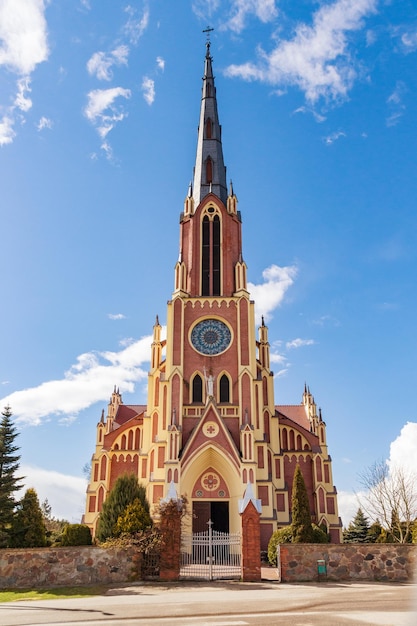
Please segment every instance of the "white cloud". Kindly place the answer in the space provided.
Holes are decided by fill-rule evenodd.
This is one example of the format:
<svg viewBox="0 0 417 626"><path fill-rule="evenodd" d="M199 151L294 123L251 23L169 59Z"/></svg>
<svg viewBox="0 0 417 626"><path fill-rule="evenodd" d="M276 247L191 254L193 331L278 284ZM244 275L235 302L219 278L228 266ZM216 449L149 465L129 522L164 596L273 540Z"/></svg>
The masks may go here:
<svg viewBox="0 0 417 626"><path fill-rule="evenodd" d="M48 118L44 116L42 116L39 121L38 125L37 126L37 130L40 131L46 128L48 129L52 129L53 125L53 121Z"/></svg>
<svg viewBox="0 0 417 626"><path fill-rule="evenodd" d="M125 8L125 12L129 15L128 20L124 27L125 34L129 37L131 43L136 45L144 33L148 26L150 13L149 12L149 8L145 6L143 14L139 19L137 16L137 12L134 8L129 5Z"/></svg>
<svg viewBox="0 0 417 626"><path fill-rule="evenodd" d="M256 317L258 325L261 321L261 317L264 316L266 322L271 318L271 314L273 310L279 306L282 302L286 292L293 283L298 271L295 266L280 267L276 265L273 265L263 271L262 275L265 283L258 285L248 282L248 289L256 304Z"/></svg>
<svg viewBox="0 0 417 626"><path fill-rule="evenodd" d="M52 515L56 518L61 519L65 519L72 523L79 523L85 510L87 480L76 476L67 475L54 471L50 471L34 466L22 464L19 469L20 474L26 477L22 480L23 489L19 491L19 497L29 488L33 488L36 490L40 503L44 502L47 498L52 510Z"/></svg>
<svg viewBox="0 0 417 626"><path fill-rule="evenodd" d="M32 100L26 96L31 92L30 83L30 79L27 77L23 77L17 81L17 85L18 91L14 103L17 108L26 113L32 106Z"/></svg>
<svg viewBox="0 0 417 626"><path fill-rule="evenodd" d="M142 83L142 89L145 101L146 101L148 105L152 105L154 101L155 97L155 91L154 80L151 79L147 77L144 77Z"/></svg>
<svg viewBox="0 0 417 626"><path fill-rule="evenodd" d="M360 506L360 500L363 496L363 492L356 493L345 491L339 491L337 497L338 501L338 505L339 515L342 520L343 527L348 527L349 524L355 516Z"/></svg>
<svg viewBox="0 0 417 626"><path fill-rule="evenodd" d="M313 339L305 339L297 338L293 340L286 343L286 348L289 349L295 349L306 346L313 345L316 343Z"/></svg>
<svg viewBox="0 0 417 626"><path fill-rule="evenodd" d="M390 457L388 461L390 468L395 467L400 467L407 472L417 473L416 453L417 449L417 422L407 422L403 427L398 437L390 444Z"/></svg>
<svg viewBox="0 0 417 626"><path fill-rule="evenodd" d="M340 322L337 319L330 315L326 314L314 320L312 320L312 324L320 326L323 326L329 324L336 327L340 326Z"/></svg>
<svg viewBox="0 0 417 626"><path fill-rule="evenodd" d="M0 146L2 146L13 142L13 140L16 134L13 128L14 123L14 119L7 115L6 114L0 122Z"/></svg>
<svg viewBox="0 0 417 626"><path fill-rule="evenodd" d="M165 60L161 57L158 56L156 59L157 67L162 71L164 71L165 67Z"/></svg>
<svg viewBox="0 0 417 626"><path fill-rule="evenodd" d="M60 418L73 418L82 410L87 408L96 402L105 400L116 382L121 391L133 392L137 382L146 379L147 373L141 366L150 359L150 349L152 338L148 336L132 343L119 352L108 351L102 352L88 352L78 356L76 362L64 375L62 379L47 381L38 386L11 393L0 401L1 406L11 405L17 423L25 423L29 425L38 425L54 416Z"/></svg>
<svg viewBox="0 0 417 626"><path fill-rule="evenodd" d="M319 113L313 108L311 107L301 106L296 109L293 113L294 114L301 113L305 114L307 113L311 113L316 121L316 122L320 123L324 122L327 118L323 115Z"/></svg>
<svg viewBox="0 0 417 626"><path fill-rule="evenodd" d="M48 58L49 52L47 41L47 26L44 13L47 4L42 0L3 0L0 4L0 65L4 65L11 71L17 74L26 76L33 72L37 65Z"/></svg>
<svg viewBox="0 0 417 626"><path fill-rule="evenodd" d="M105 139L107 135L113 128L116 123L122 121L126 116L121 107L116 107L115 102L117 98L122 97L128 99L131 95L131 90L120 87L94 90L88 93L88 102L84 110L84 113L88 120L95 126L98 133L102 140L101 149L105 152L107 157L111 159L112 153L110 145Z"/></svg>
<svg viewBox="0 0 417 626"><path fill-rule="evenodd" d="M229 29L239 34L245 27L248 16L255 15L262 23L267 23L273 20L277 17L278 13L275 0L232 0L231 12L232 16L226 23L224 27Z"/></svg>
<svg viewBox="0 0 417 626"><path fill-rule="evenodd" d="M417 49L417 30L414 30L416 31L404 33L401 38L401 41L403 45L403 51L407 54L413 52Z"/></svg>
<svg viewBox="0 0 417 626"><path fill-rule="evenodd" d="M109 313L108 316L109 319L113 320L117 320L126 319L126 317L125 315L121 313L113 314Z"/></svg>
<svg viewBox="0 0 417 626"><path fill-rule="evenodd" d="M90 75L95 75L100 80L110 81L113 77L113 73L111 69L113 65L127 65L129 52L129 48L125 45L120 45L109 53L101 52L95 52L87 62L87 70Z"/></svg>
<svg viewBox="0 0 417 626"><path fill-rule="evenodd" d="M406 109L405 105L403 103L403 98L407 91L407 87L403 81L397 81L395 88L388 98L387 97L387 102L390 112L386 120L386 124L388 127L395 126L403 115Z"/></svg>
<svg viewBox="0 0 417 626"><path fill-rule="evenodd" d="M406 476L415 476L417 472L416 467L417 433L417 422L407 422L402 428L399 435L390 445L390 456L387 461L390 471L399 468L404 472ZM366 504L367 491L360 491L356 493L344 491L338 492L338 500L339 514L342 519L345 528L353 518L362 502L362 507L366 508Z"/></svg>
<svg viewBox="0 0 417 626"><path fill-rule="evenodd" d="M192 3L192 9L196 16L203 20L211 19L214 13L216 12L220 5L220 0L194 0Z"/></svg>
<svg viewBox="0 0 417 626"><path fill-rule="evenodd" d="M112 119L114 115L108 116L104 113L108 108L114 111L114 101L119 97L130 98L132 92L128 89L125 89L121 87L116 87L108 89L99 89L88 92L88 103L84 110L86 117L93 123L100 122L104 119L108 118Z"/></svg>
<svg viewBox="0 0 417 626"><path fill-rule="evenodd" d="M49 53L47 38L47 24L45 18L46 1L42 0L1 0L0 5L0 67L4 66L9 72L18 76L16 96L12 99L14 105L5 107L6 112L0 124L0 146L12 143L16 134L13 128L16 116L15 112L16 108L25 114L32 106L32 100L26 96L30 91L30 75L36 68L38 64L47 60Z"/></svg>
<svg viewBox="0 0 417 626"><path fill-rule="evenodd" d="M323 138L324 143L327 145L331 145L336 141L342 137L346 137L346 134L342 131L336 131Z"/></svg>
<svg viewBox="0 0 417 626"><path fill-rule="evenodd" d="M277 86L293 85L304 91L307 101L314 103L323 96L327 101L345 99L357 76L355 65L349 51L348 34L363 28L365 17L376 11L377 0L338 0L334 3L321 6L313 16L313 25L297 24L293 40L280 40L274 50L269 54L260 49L258 62L229 66L225 72L230 76L238 76L246 80L257 80Z"/></svg>

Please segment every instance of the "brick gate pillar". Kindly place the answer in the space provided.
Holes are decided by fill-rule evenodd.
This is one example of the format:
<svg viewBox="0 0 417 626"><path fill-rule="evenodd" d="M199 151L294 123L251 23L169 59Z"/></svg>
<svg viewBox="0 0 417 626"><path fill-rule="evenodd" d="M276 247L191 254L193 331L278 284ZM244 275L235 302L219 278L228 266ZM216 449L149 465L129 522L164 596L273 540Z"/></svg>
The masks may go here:
<svg viewBox="0 0 417 626"><path fill-rule="evenodd" d="M239 500L239 512L241 516L242 540L242 559L241 563L242 575L242 580L248 582L256 582L261 580L261 552L260 529L260 517L262 510L261 501L254 497L252 485L248 483L243 500Z"/></svg>

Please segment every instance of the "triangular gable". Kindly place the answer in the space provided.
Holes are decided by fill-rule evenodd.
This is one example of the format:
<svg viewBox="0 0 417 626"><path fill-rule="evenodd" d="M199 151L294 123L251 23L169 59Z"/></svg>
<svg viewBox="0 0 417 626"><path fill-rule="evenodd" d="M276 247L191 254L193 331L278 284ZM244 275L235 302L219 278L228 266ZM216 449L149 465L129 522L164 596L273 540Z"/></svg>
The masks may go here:
<svg viewBox="0 0 417 626"><path fill-rule="evenodd" d="M185 445L181 458L182 467L185 468L197 451L209 446L216 448L226 454L238 469L240 466L240 456L238 451L229 431L224 424L222 419L219 414L213 401L210 400L198 424Z"/></svg>

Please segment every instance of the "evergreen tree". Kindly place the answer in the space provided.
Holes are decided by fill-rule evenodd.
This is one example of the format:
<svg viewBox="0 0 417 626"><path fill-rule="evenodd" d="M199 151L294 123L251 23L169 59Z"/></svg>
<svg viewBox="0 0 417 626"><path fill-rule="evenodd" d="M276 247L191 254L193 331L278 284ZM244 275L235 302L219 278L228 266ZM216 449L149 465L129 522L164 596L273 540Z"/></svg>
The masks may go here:
<svg viewBox="0 0 417 626"><path fill-rule="evenodd" d="M369 542L369 533L370 527L368 518L366 517L361 508L359 508L355 516L348 526L348 528L343 531L343 543L365 543Z"/></svg>
<svg viewBox="0 0 417 626"><path fill-rule="evenodd" d="M368 532L368 539L369 543L375 543L379 542L379 540L383 532L383 529L381 525L377 519L375 522L370 525Z"/></svg>
<svg viewBox="0 0 417 626"><path fill-rule="evenodd" d="M115 527L114 536L119 536L125 533L130 534L144 530L152 526L152 520L148 510L146 510L141 500L137 498L130 504L126 508L123 513L119 516Z"/></svg>
<svg viewBox="0 0 417 626"><path fill-rule="evenodd" d="M18 505L12 527L11 547L20 548L45 547L46 543L46 530L43 513L35 489L29 487Z"/></svg>
<svg viewBox="0 0 417 626"><path fill-rule="evenodd" d="M138 483L136 476L133 474L125 474L117 479L112 489L103 504L98 523L96 533L97 539L102 542L109 538L117 535L116 525L119 517L125 513L127 507L138 498L144 509L149 516L150 512L149 504L146 498L146 491L144 487Z"/></svg>
<svg viewBox="0 0 417 626"><path fill-rule="evenodd" d="M313 530L308 497L304 479L299 465L297 464L293 479L292 492L292 543L309 543L313 542Z"/></svg>
<svg viewBox="0 0 417 626"><path fill-rule="evenodd" d="M13 443L18 433L11 420L12 412L10 406L6 406L3 411L0 423L0 547L6 547L9 542L9 535L14 516L16 503L14 493L23 487L20 482L23 478L15 476L19 466L20 455L16 454L19 448Z"/></svg>

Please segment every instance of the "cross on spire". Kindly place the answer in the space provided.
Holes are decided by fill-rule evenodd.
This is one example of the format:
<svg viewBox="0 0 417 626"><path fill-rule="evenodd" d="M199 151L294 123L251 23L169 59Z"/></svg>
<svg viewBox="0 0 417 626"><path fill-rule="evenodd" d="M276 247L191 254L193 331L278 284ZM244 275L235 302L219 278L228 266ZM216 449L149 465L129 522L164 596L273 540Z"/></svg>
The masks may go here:
<svg viewBox="0 0 417 626"><path fill-rule="evenodd" d="M206 26L208 27L201 32L206 33L207 40L207 44L211 45L210 44L210 32L211 32L215 29L208 26Z"/></svg>

